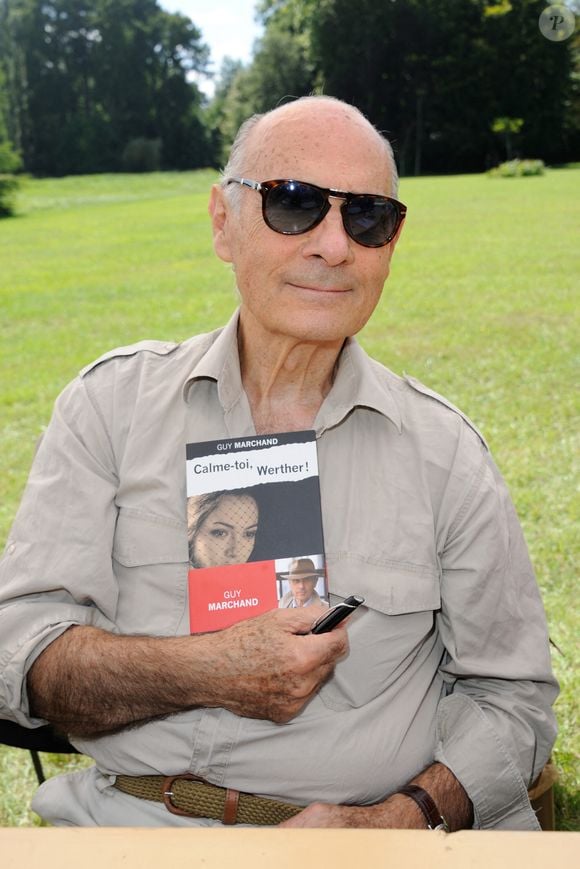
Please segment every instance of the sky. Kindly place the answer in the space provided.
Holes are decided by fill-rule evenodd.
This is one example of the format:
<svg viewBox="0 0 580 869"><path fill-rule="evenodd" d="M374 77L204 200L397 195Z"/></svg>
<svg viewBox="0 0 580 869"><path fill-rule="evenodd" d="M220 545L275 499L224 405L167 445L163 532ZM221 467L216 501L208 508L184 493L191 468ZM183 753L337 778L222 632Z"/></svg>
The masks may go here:
<svg viewBox="0 0 580 869"><path fill-rule="evenodd" d="M250 58L253 42L261 33L261 27L254 21L254 8L257 0L160 0L160 5L168 11L177 11L187 15L202 32L203 41L209 45L211 52L212 70L218 73L223 57L227 56L247 62ZM197 83L210 97L213 92L213 84L201 80Z"/></svg>

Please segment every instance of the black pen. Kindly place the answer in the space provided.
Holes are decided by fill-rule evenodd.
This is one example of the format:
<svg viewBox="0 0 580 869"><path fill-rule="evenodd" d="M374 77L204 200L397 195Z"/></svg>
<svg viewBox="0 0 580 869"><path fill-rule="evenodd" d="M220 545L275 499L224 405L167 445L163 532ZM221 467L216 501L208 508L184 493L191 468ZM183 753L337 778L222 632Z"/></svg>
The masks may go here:
<svg viewBox="0 0 580 869"><path fill-rule="evenodd" d="M359 606L364 603L365 598L358 595L351 595L342 602L332 607L318 619L316 620L311 629L310 633L315 634L325 633L333 629Z"/></svg>

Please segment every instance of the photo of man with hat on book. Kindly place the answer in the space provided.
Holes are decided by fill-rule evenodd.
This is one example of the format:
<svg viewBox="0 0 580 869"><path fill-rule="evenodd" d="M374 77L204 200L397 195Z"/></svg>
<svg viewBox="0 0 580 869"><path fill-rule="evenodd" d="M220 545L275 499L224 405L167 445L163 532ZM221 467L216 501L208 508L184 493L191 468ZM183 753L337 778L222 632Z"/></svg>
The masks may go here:
<svg viewBox="0 0 580 869"><path fill-rule="evenodd" d="M278 573L279 578L287 580L290 587L280 600L278 608L297 608L309 606L313 604L329 604L315 589L320 577L325 575L324 569L316 568L313 559L305 556L293 560L287 573Z"/></svg>

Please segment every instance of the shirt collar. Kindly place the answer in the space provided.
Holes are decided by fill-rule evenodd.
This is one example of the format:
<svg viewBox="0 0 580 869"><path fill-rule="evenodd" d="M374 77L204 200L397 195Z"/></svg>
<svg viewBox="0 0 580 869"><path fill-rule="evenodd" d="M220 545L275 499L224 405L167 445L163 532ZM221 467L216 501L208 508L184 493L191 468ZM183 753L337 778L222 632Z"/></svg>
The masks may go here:
<svg viewBox="0 0 580 869"><path fill-rule="evenodd" d="M225 411L229 410L238 399L243 390L239 360L237 334L239 315L239 309L237 309L224 328L212 334L217 335L207 350L194 366L184 385L183 395L187 399L192 381L203 379L209 379L217 382L219 399Z"/></svg>
<svg viewBox="0 0 580 869"><path fill-rule="evenodd" d="M316 419L316 430L327 429L337 424L356 407L366 407L377 411L389 419L400 433L402 430L400 410L387 379L395 377L388 370L367 355L355 338L351 337L346 340L340 355L334 382L331 390L322 405Z"/></svg>
<svg viewBox="0 0 580 869"><path fill-rule="evenodd" d="M315 426L318 432L336 425L356 407L367 407L385 415L401 433L401 415L394 395L385 376L386 370L367 355L355 338L347 338L339 357L335 380L316 417ZM219 400L226 412L237 402L243 392L238 350L237 333L240 310L236 310L224 328L216 333L217 337L194 366L184 386L184 395L187 399L190 384L197 379L210 379L217 382Z"/></svg>

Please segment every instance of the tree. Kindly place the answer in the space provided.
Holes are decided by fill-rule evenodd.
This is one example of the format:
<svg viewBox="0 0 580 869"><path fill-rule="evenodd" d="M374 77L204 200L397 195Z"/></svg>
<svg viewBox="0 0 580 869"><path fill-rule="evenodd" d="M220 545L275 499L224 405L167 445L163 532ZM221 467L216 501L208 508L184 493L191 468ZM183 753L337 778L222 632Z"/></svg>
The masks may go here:
<svg viewBox="0 0 580 869"><path fill-rule="evenodd" d="M327 91L354 101L380 128L392 131L404 173L413 170L444 171L480 169L495 159L495 144L490 128L494 118L502 116L523 118L521 145L529 155L553 159L565 150L564 131L565 108L570 86L570 47L567 43L555 44L538 36L538 18L545 5L542 0L517 0L495 3L485 0L462 0L453 4L432 0L397 0L382 4L361 0L355 6L346 0L324 0L312 22L312 46L323 73Z"/></svg>
<svg viewBox="0 0 580 869"><path fill-rule="evenodd" d="M209 57L209 49L201 43L201 33L187 17L180 14L163 13L160 17L159 36L155 49L159 64L158 68L159 76L156 89L156 104L157 132L163 143L163 158L165 165L179 169L210 165L213 157L211 150L209 131L205 128L202 117L202 95L198 88L189 82L188 75L193 72L206 73Z"/></svg>
<svg viewBox="0 0 580 869"><path fill-rule="evenodd" d="M232 111L228 105L235 100L229 95L238 76L244 69L244 65L241 61L225 56L217 76L214 95L204 114L204 119L210 133L212 151L216 165L223 165L227 159L227 153L237 130L235 126L237 115L232 119Z"/></svg>
<svg viewBox="0 0 580 869"><path fill-rule="evenodd" d="M288 3L265 3L260 6L262 17L266 26L263 37L256 42L252 63L247 67L226 67L222 74L210 114L220 139L220 153L223 160L241 123L251 114L268 111L288 99L309 94L317 88L316 69L310 54L310 33L306 25L306 4L298 2Z"/></svg>
<svg viewBox="0 0 580 869"><path fill-rule="evenodd" d="M512 136L516 135L520 132L524 122L522 118L499 117L494 119L491 126L492 132L501 135L504 141L506 153L506 160L511 160L513 155Z"/></svg>
<svg viewBox="0 0 580 869"><path fill-rule="evenodd" d="M15 195L18 187L18 181L13 174L20 168L21 164L20 158L13 148L8 138L6 118L7 112L7 95L2 70L0 70L0 217L8 216L13 213Z"/></svg>
<svg viewBox="0 0 580 869"><path fill-rule="evenodd" d="M499 159L496 135L492 133L493 120L502 116L524 120L518 143L526 155L554 161L572 153L580 127L573 107L579 79L572 76L575 39L555 44L541 37L537 22L545 0L457 0L452 4L434 0L356 0L262 0L260 11L266 30L252 63L231 85L230 118L263 109L266 97L272 106L283 92L278 80L283 38L276 53L260 55L266 46L275 46L277 34L286 39L287 66L292 69L292 50L287 47L297 40L308 86L354 103L392 139L403 174L424 172L480 170ZM300 94L303 90L286 88L286 93Z"/></svg>
<svg viewBox="0 0 580 869"><path fill-rule="evenodd" d="M201 93L186 77L193 70L204 73L210 54L194 24L184 16L163 11L155 0L13 0L0 0L0 19L7 25L0 47L2 68L8 72L13 127L19 135L26 169L41 174L61 174L119 169L124 148L134 139L161 140L164 164L174 168L208 163L207 137L200 121Z"/></svg>

